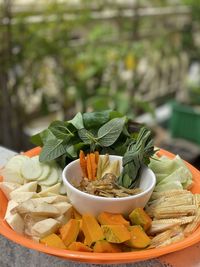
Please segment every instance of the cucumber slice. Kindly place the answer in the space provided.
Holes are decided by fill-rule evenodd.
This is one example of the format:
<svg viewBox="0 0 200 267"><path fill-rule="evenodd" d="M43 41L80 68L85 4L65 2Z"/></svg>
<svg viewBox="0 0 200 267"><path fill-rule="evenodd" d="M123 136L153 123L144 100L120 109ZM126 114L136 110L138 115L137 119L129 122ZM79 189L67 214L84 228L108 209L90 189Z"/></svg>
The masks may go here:
<svg viewBox="0 0 200 267"><path fill-rule="evenodd" d="M39 155L32 157L31 158L31 159L36 161L39 162L40 162L39 159Z"/></svg>
<svg viewBox="0 0 200 267"><path fill-rule="evenodd" d="M37 180L37 181L41 181L47 179L49 174L50 174L50 167L49 165L45 163L41 163L39 160L39 156L38 155L31 158L31 159L38 163L42 169L42 172L40 176Z"/></svg>
<svg viewBox="0 0 200 267"><path fill-rule="evenodd" d="M23 184L24 182L24 180L22 176L21 175L21 174L15 172L11 169L5 168L1 170L0 175L4 176L3 177L3 181L6 182L14 183Z"/></svg>
<svg viewBox="0 0 200 267"><path fill-rule="evenodd" d="M58 173L58 182L60 182L61 184L62 180L62 169L58 167L57 169Z"/></svg>
<svg viewBox="0 0 200 267"><path fill-rule="evenodd" d="M6 163L5 168L7 168L16 172L19 173L21 172L21 167L24 162L28 159L30 158L24 155L17 155L13 157Z"/></svg>
<svg viewBox="0 0 200 267"><path fill-rule="evenodd" d="M42 181L47 179L49 175L51 170L50 166L46 164L42 164L42 172L38 179L36 180L38 181Z"/></svg>
<svg viewBox="0 0 200 267"><path fill-rule="evenodd" d="M58 180L58 173L57 169L53 168L50 169L50 173L47 178L47 179L37 182L42 186L50 186L56 184Z"/></svg>
<svg viewBox="0 0 200 267"><path fill-rule="evenodd" d="M43 170L39 163L31 158L30 158L26 160L23 164L21 168L21 173L23 177L27 180L37 180L40 176L41 175Z"/></svg>

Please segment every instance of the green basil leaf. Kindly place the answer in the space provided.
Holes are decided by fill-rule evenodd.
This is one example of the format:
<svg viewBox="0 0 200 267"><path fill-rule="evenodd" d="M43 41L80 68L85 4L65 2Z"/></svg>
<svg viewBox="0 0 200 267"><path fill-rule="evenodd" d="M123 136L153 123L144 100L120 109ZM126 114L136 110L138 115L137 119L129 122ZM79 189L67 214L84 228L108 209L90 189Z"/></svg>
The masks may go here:
<svg viewBox="0 0 200 267"><path fill-rule="evenodd" d="M84 128L83 119L82 115L79 111L72 120L68 121L70 123L77 129L79 130L83 128Z"/></svg>
<svg viewBox="0 0 200 267"><path fill-rule="evenodd" d="M111 111L110 114L110 120L116 118L124 117L125 116L121 113L117 111Z"/></svg>
<svg viewBox="0 0 200 267"><path fill-rule="evenodd" d="M74 136L74 132L76 132L76 128L73 125L66 121L56 121L52 122L48 128L49 129L53 132L54 130L55 132L56 133L62 135L69 135Z"/></svg>
<svg viewBox="0 0 200 267"><path fill-rule="evenodd" d="M86 129L97 128L101 127L104 124L109 121L110 117L110 110L105 110L107 111L97 112L84 113L83 116L83 122Z"/></svg>
<svg viewBox="0 0 200 267"><path fill-rule="evenodd" d="M39 158L41 162L44 162L53 160L59 157L65 153L66 151L66 149L63 144L63 140L59 139L50 139L52 140L48 140L43 147Z"/></svg>
<svg viewBox="0 0 200 267"><path fill-rule="evenodd" d="M66 151L71 158L73 158L77 157L77 152L74 145L70 145L72 146L68 146L66 150Z"/></svg>
<svg viewBox="0 0 200 267"><path fill-rule="evenodd" d="M81 149L85 147L85 144L83 143L77 143L79 144L69 145L66 150L66 151L68 154L72 159L77 158L80 150Z"/></svg>
<svg viewBox="0 0 200 267"><path fill-rule="evenodd" d="M121 118L115 118L111 120L105 124L99 129L98 134L98 140L101 146L105 146L106 147L110 146L117 140L121 133L123 129L125 121L125 117Z"/></svg>
<svg viewBox="0 0 200 267"><path fill-rule="evenodd" d="M78 132L78 134L81 140L86 144L91 144L95 142L96 142L95 137L92 133L87 130L83 128L84 129L80 129Z"/></svg>
<svg viewBox="0 0 200 267"><path fill-rule="evenodd" d="M56 139L55 135L54 135L50 129L45 129L47 130L42 131L40 134L43 144L44 144L50 140Z"/></svg>
<svg viewBox="0 0 200 267"><path fill-rule="evenodd" d="M55 135L50 131L52 130L46 129L41 132L37 134L32 136L31 138L31 142L35 144L36 145L42 146L48 141L52 139L56 139Z"/></svg>
<svg viewBox="0 0 200 267"><path fill-rule="evenodd" d="M32 138L30 139L32 143L38 146L42 146L43 145L43 141L42 141L40 133L38 133L36 134L30 137Z"/></svg>
<svg viewBox="0 0 200 267"><path fill-rule="evenodd" d="M55 121L49 126L49 130L54 134L57 139L69 140L70 138L74 136L73 132L69 128L66 122L59 121Z"/></svg>
<svg viewBox="0 0 200 267"><path fill-rule="evenodd" d="M125 141L122 145L122 143L117 143L116 147L115 145L114 148L115 153L113 154L123 156L125 153L127 149L127 144Z"/></svg>

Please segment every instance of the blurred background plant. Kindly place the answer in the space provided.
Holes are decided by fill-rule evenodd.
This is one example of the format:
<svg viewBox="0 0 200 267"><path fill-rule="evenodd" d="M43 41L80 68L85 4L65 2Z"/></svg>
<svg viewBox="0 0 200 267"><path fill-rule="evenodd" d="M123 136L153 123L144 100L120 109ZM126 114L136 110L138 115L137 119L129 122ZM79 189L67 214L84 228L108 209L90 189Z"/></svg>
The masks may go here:
<svg viewBox="0 0 200 267"><path fill-rule="evenodd" d="M188 81L187 77L190 66L194 61L199 65L199 34L200 4L199 0L179 0L175 1L165 0L138 1L134 0L119 1L105 0L97 1L81 0L73 1L61 0L43 1L1 0L0 13L0 118L1 125L0 144L19 151L30 147L28 136L47 126L52 119L70 119L75 113L95 110L114 109L126 114L135 119L145 113L151 114L152 119L156 124L156 109L171 99L188 100Z"/></svg>

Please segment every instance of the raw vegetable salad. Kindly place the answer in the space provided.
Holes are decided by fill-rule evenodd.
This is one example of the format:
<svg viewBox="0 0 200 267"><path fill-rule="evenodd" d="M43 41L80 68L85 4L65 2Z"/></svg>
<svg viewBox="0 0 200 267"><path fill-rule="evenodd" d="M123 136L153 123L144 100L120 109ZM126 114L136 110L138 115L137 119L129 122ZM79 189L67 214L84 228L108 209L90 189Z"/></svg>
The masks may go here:
<svg viewBox="0 0 200 267"><path fill-rule="evenodd" d="M35 144L43 146L39 156L29 157L25 155L17 155L10 159L1 171L4 180L0 183L0 188L8 199L8 204L5 219L13 230L43 244L61 249L91 252L119 252L162 247L179 241L185 238L195 231L200 224L200 194L192 194L189 190L192 185L192 176L188 168L179 156L172 159L156 155L150 130L145 127L135 127L128 118L116 112L110 111L78 114L70 121L55 121L44 131L32 137ZM95 217L90 214L80 214L72 207L62 186L61 177L62 168L69 162L80 156L83 173L92 181L104 176L104 170L102 166L106 163L107 154L123 155L123 171L119 175L118 163L114 163L114 170L110 172L115 174L117 186L124 189L120 193L124 194L137 190L138 176L142 164L148 164L156 175L157 183L154 191L145 209L137 208L126 217L122 214L115 214L104 212ZM91 169L85 162L87 154L93 164ZM99 163L99 153L105 158ZM98 164L102 167L98 170Z"/></svg>

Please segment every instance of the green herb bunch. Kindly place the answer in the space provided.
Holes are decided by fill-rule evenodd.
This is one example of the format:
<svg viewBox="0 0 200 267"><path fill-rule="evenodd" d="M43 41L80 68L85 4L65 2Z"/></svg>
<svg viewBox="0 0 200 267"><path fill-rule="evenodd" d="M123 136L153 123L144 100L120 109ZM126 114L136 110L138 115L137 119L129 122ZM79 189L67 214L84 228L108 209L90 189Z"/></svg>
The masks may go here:
<svg viewBox="0 0 200 267"><path fill-rule="evenodd" d="M68 121L55 121L50 124L48 128L37 134L31 137L31 140L35 145L42 146L42 151L40 155L40 161L44 162L62 158L63 163L71 161L78 157L80 149L82 149L86 152L90 152L97 150L102 153L107 153L121 155L125 151L123 145L130 136L127 129L128 118L119 113L114 111L107 110L100 112L77 113L73 119Z"/></svg>
<svg viewBox="0 0 200 267"><path fill-rule="evenodd" d="M97 150L102 154L108 153L112 155L117 155L124 156L123 161L124 170L122 174L119 178L119 184L128 188L132 188L134 185L142 163L148 163L149 158L153 153L153 142L149 130L142 128L139 133L137 132L130 132L129 127L129 119L118 112L109 110L99 112L77 113L73 119L68 121L55 121L50 124L48 128L37 134L31 137L31 141L36 145L42 146L42 150L40 154L40 161L45 162L55 160L63 167L69 162L77 158L81 149L88 153Z"/></svg>
<svg viewBox="0 0 200 267"><path fill-rule="evenodd" d="M138 186L139 178L138 180L140 170L142 166L142 165L146 164L147 165L150 161L150 157L152 157L155 151L154 150L153 140L151 135L151 131L145 127L144 127L140 129L137 139L131 141L128 147L126 152L123 157L123 170L121 174L118 179L118 184L126 188L131 188L138 187Z"/></svg>

